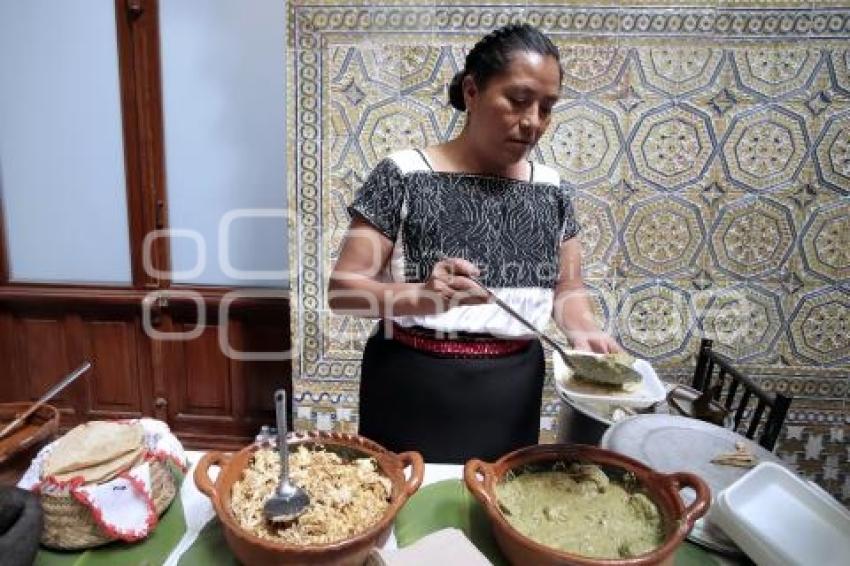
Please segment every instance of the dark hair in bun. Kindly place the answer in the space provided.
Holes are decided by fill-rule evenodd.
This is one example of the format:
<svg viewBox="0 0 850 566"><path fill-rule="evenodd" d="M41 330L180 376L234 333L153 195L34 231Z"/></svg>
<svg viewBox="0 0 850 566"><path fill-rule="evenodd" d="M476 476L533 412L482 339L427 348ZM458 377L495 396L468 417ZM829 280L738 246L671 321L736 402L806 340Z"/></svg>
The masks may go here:
<svg viewBox="0 0 850 566"><path fill-rule="evenodd" d="M511 55L517 51L524 51L552 57L558 62L561 78L563 77L558 49L547 36L530 24L511 24L495 30L479 40L467 54L464 69L455 74L448 87L448 101L458 111L465 111L466 107L461 84L466 76L471 74L479 88L484 88L490 78L505 71L510 62Z"/></svg>

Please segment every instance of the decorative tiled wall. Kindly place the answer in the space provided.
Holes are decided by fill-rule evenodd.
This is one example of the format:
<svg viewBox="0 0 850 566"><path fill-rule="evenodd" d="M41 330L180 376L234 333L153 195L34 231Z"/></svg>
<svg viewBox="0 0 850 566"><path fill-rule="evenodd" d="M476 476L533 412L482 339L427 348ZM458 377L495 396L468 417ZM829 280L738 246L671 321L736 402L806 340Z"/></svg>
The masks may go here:
<svg viewBox="0 0 850 566"><path fill-rule="evenodd" d="M325 284L347 223L345 205L378 159L398 148L433 144L455 136L464 118L446 104L445 85L463 62L465 52L482 34L510 21L526 21L544 28L560 47L565 71L564 96L534 157L557 168L570 181L581 222L586 276L601 321L635 354L650 359L667 379L689 382L700 337L714 337L720 349L769 388L795 396L777 453L850 503L848 388L850 369L850 2L637 2L622 8L619 2L546 2L518 4L342 2L290 0L289 69L290 201L296 216L291 228L297 426L356 430L359 356L371 322L328 313ZM541 438L552 439L559 404L549 384L545 396Z"/></svg>

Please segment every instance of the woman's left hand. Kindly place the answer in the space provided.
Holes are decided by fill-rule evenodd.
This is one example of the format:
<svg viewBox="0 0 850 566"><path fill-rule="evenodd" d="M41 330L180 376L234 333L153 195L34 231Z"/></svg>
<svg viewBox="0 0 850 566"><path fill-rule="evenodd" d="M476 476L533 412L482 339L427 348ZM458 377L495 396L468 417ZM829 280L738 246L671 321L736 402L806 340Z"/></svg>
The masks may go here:
<svg viewBox="0 0 850 566"><path fill-rule="evenodd" d="M599 329L588 294L581 277L581 246L578 238L572 238L561 244L560 255L560 269L559 278L555 291L553 310L555 320L561 330L565 332L574 349L604 354L622 352L620 345L609 335Z"/></svg>
<svg viewBox="0 0 850 566"><path fill-rule="evenodd" d="M609 335L603 332L596 332L590 333L584 332L582 333L572 333L569 337L571 343L574 349L579 350L605 354L606 353L617 353L623 351L619 344Z"/></svg>

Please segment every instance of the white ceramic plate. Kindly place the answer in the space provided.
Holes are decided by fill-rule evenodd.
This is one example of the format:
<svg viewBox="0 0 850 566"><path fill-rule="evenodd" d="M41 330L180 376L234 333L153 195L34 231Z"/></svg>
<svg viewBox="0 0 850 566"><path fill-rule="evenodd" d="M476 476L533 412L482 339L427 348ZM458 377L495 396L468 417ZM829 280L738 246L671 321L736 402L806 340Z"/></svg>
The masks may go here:
<svg viewBox="0 0 850 566"><path fill-rule="evenodd" d="M555 382L558 393L579 402L598 404L615 404L620 406L641 409L662 401L666 398L666 390L651 364L647 361L642 359L635 359L633 367L641 376L643 381L638 385L634 385L628 390L618 390L594 385L574 379L572 370L565 364L560 355L554 352L552 356L553 360ZM567 354L580 354L601 357L601 354L594 354L572 350L566 350Z"/></svg>

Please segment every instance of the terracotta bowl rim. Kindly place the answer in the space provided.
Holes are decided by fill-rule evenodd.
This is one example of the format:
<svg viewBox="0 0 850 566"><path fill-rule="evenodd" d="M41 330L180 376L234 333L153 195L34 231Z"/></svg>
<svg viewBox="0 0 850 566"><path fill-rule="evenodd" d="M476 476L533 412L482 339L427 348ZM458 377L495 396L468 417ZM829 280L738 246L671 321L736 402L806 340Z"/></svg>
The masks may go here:
<svg viewBox="0 0 850 566"><path fill-rule="evenodd" d="M61 415L60 411L55 405L48 403L43 403L28 419L28 420L39 416L44 421L42 426L49 424L53 421L60 419ZM26 401L21 401L19 402L4 402L0 403L0 409L29 409L33 403Z"/></svg>
<svg viewBox="0 0 850 566"><path fill-rule="evenodd" d="M664 542L647 553L627 558L596 558L559 550L539 543L517 530L504 516L498 507L498 499L493 488L503 478L506 473L524 465L540 463L548 459L581 459L583 455L589 459L589 463L599 463L592 460L594 454L620 461L615 464L602 462L604 466L618 467L626 471L630 471L624 464L637 469L652 476L664 477L670 475L656 471L639 461L613 451L590 445L561 443L563 444L541 444L524 447L504 455L492 463L483 462L492 472L492 484L486 480L480 483L489 498L490 502L481 502L491 520L504 530L515 536L517 542L526 548L572 564L608 566L655 564L670 556L675 549L685 538L691 527L684 528L686 508L678 494L671 498L676 512L674 516L667 515L665 511L666 505L661 505L655 496L651 498L668 520L672 528L665 536ZM510 464L501 474L496 474L496 468L507 465L512 460L543 455L543 458ZM662 488L651 489L645 482L641 481L641 485L649 495ZM497 540L501 537L497 534Z"/></svg>
<svg viewBox="0 0 850 566"><path fill-rule="evenodd" d="M49 441L53 435L59 431L61 420L61 413L55 405L45 403L36 410L25 422L7 436L0 440L0 466L18 457L40 443ZM31 407L32 402L6 402L0 403L0 412L11 412L10 419L2 421L4 426L14 420L14 413L20 413ZM27 427L33 428L33 432L16 445L11 445L11 439L19 432Z"/></svg>
<svg viewBox="0 0 850 566"><path fill-rule="evenodd" d="M231 487L236 480L228 486L218 486L218 478L214 483L216 496L212 501L221 524L236 536L253 545L265 547L267 550L282 553L296 553L319 554L343 551L378 537L388 528L402 506L410 496L404 490L404 481L398 483L385 472L382 462L389 460L398 466L403 479L404 468L399 454L392 452L373 441L358 434L320 431L300 431L286 433L289 445L309 443L335 445L345 448L360 449L369 456L375 458L382 474L393 482L393 487L397 494L379 520L374 523L367 529L351 537L332 542L318 544L314 543L300 545L275 541L257 536L247 531L240 525L230 509L226 509L219 493L220 488ZM247 466L247 454L264 447L262 443L255 442L230 455L219 473L219 479L236 458L244 457ZM222 520L222 515L226 515L228 521ZM353 446L348 443L357 444Z"/></svg>

